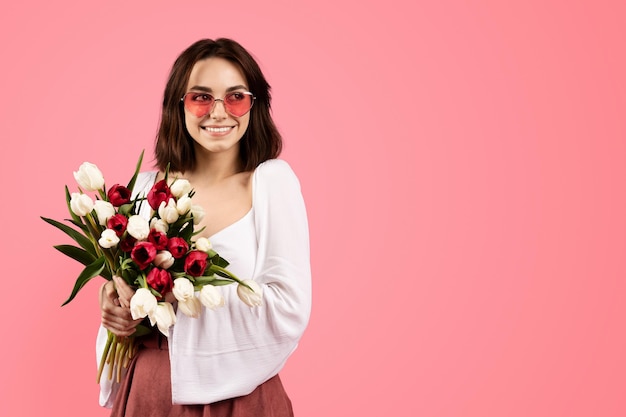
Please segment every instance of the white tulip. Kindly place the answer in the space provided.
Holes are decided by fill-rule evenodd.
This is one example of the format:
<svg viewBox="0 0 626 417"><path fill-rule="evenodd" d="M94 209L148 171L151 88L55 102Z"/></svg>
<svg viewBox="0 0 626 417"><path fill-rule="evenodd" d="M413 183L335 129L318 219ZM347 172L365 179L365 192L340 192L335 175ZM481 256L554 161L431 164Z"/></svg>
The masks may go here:
<svg viewBox="0 0 626 417"><path fill-rule="evenodd" d="M201 222L205 215L205 212L203 207L198 205L192 205L191 208L191 212L193 216L193 221L194 225L198 225Z"/></svg>
<svg viewBox="0 0 626 417"><path fill-rule="evenodd" d="M72 212L78 216L85 216L93 210L94 206L94 201L88 195L79 193L71 193L70 207Z"/></svg>
<svg viewBox="0 0 626 417"><path fill-rule="evenodd" d="M103 188L104 184L104 178L101 172L96 165L88 162L85 162L80 166L78 171L73 173L75 179L79 185L83 190L91 191L95 191Z"/></svg>
<svg viewBox="0 0 626 417"><path fill-rule="evenodd" d="M178 278L174 280L174 284L172 292L178 302L178 309L188 316L196 318L199 317L201 310L201 304L199 299L195 297L195 290L191 281L186 278Z"/></svg>
<svg viewBox="0 0 626 417"><path fill-rule="evenodd" d="M170 252L166 250L162 250L157 253L155 258L153 262L157 267L164 269L168 269L174 264L175 260L173 256Z"/></svg>
<svg viewBox="0 0 626 417"><path fill-rule="evenodd" d="M212 244L211 243L208 239L204 237L201 237L196 240L195 244L195 248L198 250L208 253L212 248Z"/></svg>
<svg viewBox="0 0 626 417"><path fill-rule="evenodd" d="M96 200L94 204L94 209L97 215L99 224L102 226L106 226L107 220L111 217L116 214L114 206L109 202L102 200Z"/></svg>
<svg viewBox="0 0 626 417"><path fill-rule="evenodd" d="M176 222L179 218L179 214L176 207L176 203L174 199L170 198L166 205L165 201L161 203L158 209L158 213L161 219L168 223L168 224L172 224Z"/></svg>
<svg viewBox="0 0 626 417"><path fill-rule="evenodd" d="M219 289L215 286L211 285L204 285L201 290L199 296L200 302L206 307L212 310L221 307L225 305L225 300Z"/></svg>
<svg viewBox="0 0 626 417"><path fill-rule="evenodd" d="M144 318L144 317L153 315L155 313L157 306L157 301L156 297L152 294L150 290L146 288L139 288L131 298L130 303L130 307L131 315L133 319Z"/></svg>
<svg viewBox="0 0 626 417"><path fill-rule="evenodd" d="M176 203L177 213L178 211L179 215L184 215L190 211L192 206L192 202L191 198L187 195L185 195L178 199Z"/></svg>
<svg viewBox="0 0 626 417"><path fill-rule="evenodd" d="M129 217L127 227L127 232L133 237L139 241L146 240L150 232L150 227L148 221L143 217L139 215L133 215Z"/></svg>
<svg viewBox="0 0 626 417"><path fill-rule="evenodd" d="M179 198L186 194L188 194L191 190L191 186L188 180L184 179L175 179L173 183L170 186L170 190L172 194L177 198Z"/></svg>
<svg viewBox="0 0 626 417"><path fill-rule="evenodd" d="M237 294L242 301L246 304L251 307L259 306L262 304L263 292L261 287L255 281L251 280L242 281L250 287L250 288L240 284L238 284L237 289Z"/></svg>
<svg viewBox="0 0 626 417"><path fill-rule="evenodd" d="M200 301L197 297L194 296L184 301L178 301L178 309L184 314L190 317L197 318L200 316L201 310L202 305Z"/></svg>
<svg viewBox="0 0 626 417"><path fill-rule="evenodd" d="M169 226L164 220L153 217L150 222L150 228L166 234L167 234L168 230L169 230Z"/></svg>
<svg viewBox="0 0 626 417"><path fill-rule="evenodd" d="M115 231L111 229L105 229L101 234L101 236L98 242L100 246L107 249L117 246L120 240Z"/></svg>
<svg viewBox="0 0 626 417"><path fill-rule="evenodd" d="M156 308L153 314L149 316L151 324L153 325L156 323L159 330L166 336L168 336L168 331L170 327L176 323L176 316L173 307L170 303L166 302L162 302L157 304Z"/></svg>
<svg viewBox="0 0 626 417"><path fill-rule="evenodd" d="M192 283L189 279L185 278L178 278L174 280L172 292L175 297L178 301L185 301L193 297L195 292L194 287Z"/></svg>

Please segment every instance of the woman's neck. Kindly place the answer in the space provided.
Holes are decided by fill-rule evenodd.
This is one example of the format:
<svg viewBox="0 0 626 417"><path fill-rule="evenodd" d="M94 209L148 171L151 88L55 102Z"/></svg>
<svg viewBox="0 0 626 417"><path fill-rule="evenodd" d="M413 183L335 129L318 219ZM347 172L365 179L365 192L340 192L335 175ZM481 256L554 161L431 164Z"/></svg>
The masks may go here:
<svg viewBox="0 0 626 417"><path fill-rule="evenodd" d="M196 153L196 164L194 170L188 172L185 176L195 179L200 179L205 183L217 183L238 173L242 172L243 168L238 152L207 153Z"/></svg>

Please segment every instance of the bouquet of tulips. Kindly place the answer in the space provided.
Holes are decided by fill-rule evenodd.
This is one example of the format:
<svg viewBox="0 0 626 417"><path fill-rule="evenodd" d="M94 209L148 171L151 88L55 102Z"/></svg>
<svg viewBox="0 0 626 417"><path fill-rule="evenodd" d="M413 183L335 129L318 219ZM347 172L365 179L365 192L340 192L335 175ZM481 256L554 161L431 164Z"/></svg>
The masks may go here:
<svg viewBox="0 0 626 417"><path fill-rule="evenodd" d="M97 378L99 383L105 364L109 364L108 378L120 380L122 368L126 367L136 352L135 338L148 333L155 327L167 337L169 327L175 324L176 318L173 305L165 300L165 295L172 292L177 302L177 308L187 316L198 317L202 308L215 309L224 305L224 299L217 286L236 283L238 298L251 307L260 305L262 300L261 289L253 280L241 280L227 269L229 263L213 250L208 239L196 236L203 230L194 230L205 214L202 208L192 204L193 191L187 180L176 178L170 181L167 169L163 180L156 182L145 196L139 194L133 199L131 193L140 170L143 157L142 151L133 176L127 185L116 184L107 189L101 171L93 163L85 162L73 174L79 186L77 192L71 193L65 185L66 200L71 218L66 220L71 226L46 217L41 218L65 233L75 241L77 245L55 245L57 250L84 265L69 297L62 305L69 304L86 283L98 275L110 280L116 275L137 290L130 301L132 319L147 318L151 326L139 325L132 337L118 337L109 332L106 346L100 362ZM139 214L145 204L149 205L149 219ZM94 199L85 192L96 192Z"/></svg>

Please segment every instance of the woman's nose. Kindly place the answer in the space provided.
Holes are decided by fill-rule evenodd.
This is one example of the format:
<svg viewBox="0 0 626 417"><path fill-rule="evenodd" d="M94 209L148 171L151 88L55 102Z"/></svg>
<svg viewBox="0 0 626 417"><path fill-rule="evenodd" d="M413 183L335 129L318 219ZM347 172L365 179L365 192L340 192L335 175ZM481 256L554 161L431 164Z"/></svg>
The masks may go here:
<svg viewBox="0 0 626 417"><path fill-rule="evenodd" d="M212 110L210 115L212 118L219 119L225 118L227 117L227 113L225 108L224 101L221 99L216 99Z"/></svg>

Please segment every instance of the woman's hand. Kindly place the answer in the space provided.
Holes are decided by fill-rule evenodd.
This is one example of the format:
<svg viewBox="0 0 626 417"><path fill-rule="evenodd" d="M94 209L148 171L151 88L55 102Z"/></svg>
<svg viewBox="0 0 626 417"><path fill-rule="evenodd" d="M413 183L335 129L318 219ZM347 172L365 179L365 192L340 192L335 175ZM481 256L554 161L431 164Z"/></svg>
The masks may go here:
<svg viewBox="0 0 626 417"><path fill-rule="evenodd" d="M118 277L114 277L113 281L108 281L101 287L100 294L100 304L103 326L117 336L128 336L133 334L137 325L142 321L141 319L133 320L130 311L130 300L134 293L133 289Z"/></svg>

